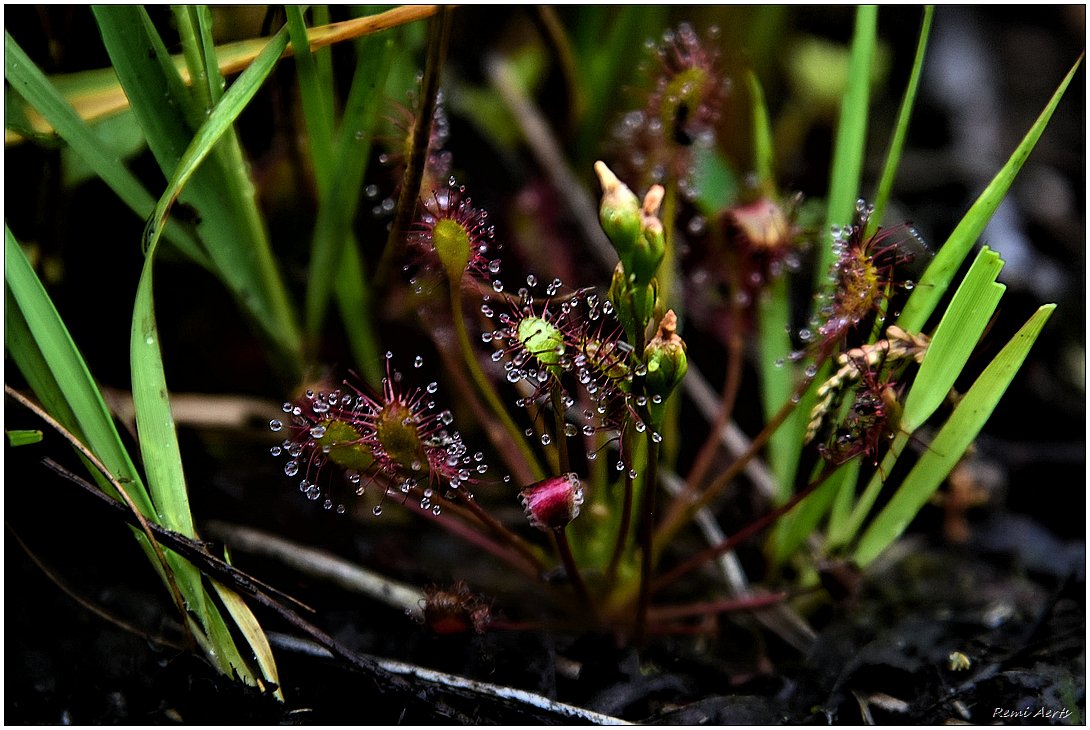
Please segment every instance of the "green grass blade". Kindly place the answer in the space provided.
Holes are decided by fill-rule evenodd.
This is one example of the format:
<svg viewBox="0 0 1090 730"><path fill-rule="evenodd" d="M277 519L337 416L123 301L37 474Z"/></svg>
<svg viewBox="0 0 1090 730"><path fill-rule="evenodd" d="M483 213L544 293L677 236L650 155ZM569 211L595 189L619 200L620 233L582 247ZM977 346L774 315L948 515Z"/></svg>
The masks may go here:
<svg viewBox="0 0 1090 730"><path fill-rule="evenodd" d="M875 54L876 43L877 11L876 6L862 6L857 8L854 34L850 53L848 77L842 101L835 140L826 214L826 226L849 224L852 220L859 195L868 126L871 67ZM820 286L833 262L832 235L827 229L822 239L816 276Z"/></svg>
<svg viewBox="0 0 1090 730"><path fill-rule="evenodd" d="M899 428L909 433L913 432L929 418L947 397L957 378L987 326L1006 287L995 281L1004 264L997 253L985 247L980 252L953 298L933 336L927 352L906 398Z"/></svg>
<svg viewBox="0 0 1090 730"><path fill-rule="evenodd" d="M16 430L10 430L6 431L10 446L15 447L30 445L42 442L43 438L43 434L41 430L24 429L18 429Z"/></svg>
<svg viewBox="0 0 1090 730"><path fill-rule="evenodd" d="M828 197L826 201L826 230L821 238L815 275L818 287L827 286L827 273L833 262L832 236L828 227L835 224L844 225L852 220L859 193L866 142L872 64L875 56L877 16L877 8L873 6L857 7L855 27L849 60L848 72L835 139ZM827 365L817 373L814 384L802 397L796 411L775 436L788 446L782 447L783 473L792 477L808 416L816 400L816 384L822 382L828 371Z"/></svg>
<svg viewBox="0 0 1090 730"><path fill-rule="evenodd" d="M791 319L789 290L786 278L782 276L773 280L757 301L759 359L757 367L761 377L760 383L763 407L766 419L770 419L790 397L800 373L788 357L793 349L788 331ZM772 131L763 90L755 73L749 71L747 78L752 107L752 126L754 170L763 193L768 196L776 196L775 163ZM779 489L777 499L780 504L789 499L793 490L799 454L797 435L802 427L801 419L804 415L797 409L769 441L768 459Z"/></svg>
<svg viewBox="0 0 1090 730"><path fill-rule="evenodd" d="M354 237L349 237L334 284L338 310L359 373L372 387L379 388L383 372L381 352L372 314L373 301L372 290L367 284L367 276L359 249Z"/></svg>
<svg viewBox="0 0 1090 730"><path fill-rule="evenodd" d="M162 525L190 537L197 537L189 506L187 486L165 376L154 309L153 270L157 248L154 241L147 254L137 289L130 340L130 360L133 401L140 447L146 469L149 488ZM235 673L249 684L256 684L256 679L238 649L230 630L215 603L207 593L197 568L173 553L167 553L168 558L190 611L200 621L194 632L206 653L222 672L230 676ZM254 634L254 621L239 626L251 644L259 649L265 641L264 635Z"/></svg>
<svg viewBox="0 0 1090 730"><path fill-rule="evenodd" d="M591 164L601 153L599 149L607 130L609 115L617 112L619 105L607 101L621 99L620 92L635 80L635 72L645 41L662 30L668 20L667 5L645 5L610 8L587 6L579 7L579 19L574 23L573 46L577 56L577 66L588 71L578 75L577 79L583 86L581 96L591 101L580 123L573 161L574 169L589 169Z"/></svg>
<svg viewBox="0 0 1090 730"><path fill-rule="evenodd" d="M788 281L782 277L773 281L766 291L762 293L757 303L758 333L758 368L761 378L760 384L762 403L766 419L770 419L790 398L802 373L788 357L794 348L787 330L790 320L790 299ZM768 461L778 485L777 503L783 504L792 495L798 465L800 436L810 413L798 407L771 438L768 447Z"/></svg>
<svg viewBox="0 0 1090 730"><path fill-rule="evenodd" d="M117 478L130 484L129 494L142 513L151 518L156 514L148 494L122 442L100 392L81 355L21 248L5 225L5 279L8 304L14 304L13 311L4 313L9 329L5 335L7 349L47 410L86 445Z"/></svg>
<svg viewBox="0 0 1090 730"><path fill-rule="evenodd" d="M172 206L215 148L217 143L230 129L235 120L256 93L276 64L287 45L287 34L285 29L274 36L248 69L238 78L198 130L179 158L168 185L157 204L145 238L145 248L149 250L158 242Z"/></svg>
<svg viewBox="0 0 1090 730"><path fill-rule="evenodd" d="M980 253L959 287L934 334L930 347L906 397L897 435L863 492L847 514L831 522L826 545L831 550L850 544L864 523L880 493L885 481L908 444L909 438L944 402L988 324L1006 287L995 281L1004 264L997 254L985 248Z"/></svg>
<svg viewBox="0 0 1090 730"><path fill-rule="evenodd" d="M983 427L1019 369L1055 307L1050 304L1041 307L1014 336L985 369L961 400L945 424L889 502L864 533L854 553L856 563L867 565L900 535L957 463Z"/></svg>
<svg viewBox="0 0 1090 730"><path fill-rule="evenodd" d="M140 446L151 492L164 526L190 537L195 537L182 464L162 363L158 332L154 312L151 267L154 257L149 254L138 285L131 334L131 360L133 400Z"/></svg>
<svg viewBox="0 0 1090 730"><path fill-rule="evenodd" d="M241 110L240 99L248 99L277 59L270 57L272 47L282 52L286 46L286 31L274 36L207 117L206 109L194 103L145 10L128 6L97 6L94 11L106 49L158 163L172 185L157 207L150 235L157 238L161 233L165 203L171 202L180 189L178 178L193 176L180 199L196 208L201 220L197 227L218 275L278 355L275 361L286 378L297 379L302 368L302 337L272 253L242 152L232 129L211 131ZM179 167L187 153L186 166L199 157L210 157L199 169ZM222 142L212 151L200 147L221 134ZM206 135L194 143L194 128Z"/></svg>
<svg viewBox="0 0 1090 730"><path fill-rule="evenodd" d="M858 477L860 464L857 459L840 466L825 482L809 495L793 510L785 515L777 522L772 539L772 560L774 564L781 564L803 545L806 540L814 531L830 508L838 494L854 486ZM824 464L820 462L811 478L817 478Z"/></svg>
<svg viewBox="0 0 1090 730"><path fill-rule="evenodd" d="M333 166L332 160L333 114L331 102L324 90L315 55L310 53L302 7L289 5L284 7L287 15L289 34L294 53L302 103L302 109L307 130L310 153L320 197L325 196L330 179L330 172Z"/></svg>
<svg viewBox="0 0 1090 730"><path fill-rule="evenodd" d="M1018 173L1045 129L1053 113L1082 61L1081 56L1063 80L1044 109L1006 163L984 190L941 247L923 275L902 311L897 324L907 331L918 332L923 328L967 255L1002 201Z"/></svg>
<svg viewBox="0 0 1090 730"><path fill-rule="evenodd" d="M333 108L335 93L332 53L331 48L327 45L314 52L314 60L318 79L317 84L324 95L324 106L329 109ZM312 9L313 26L324 26L330 23L329 5L314 5Z"/></svg>
<svg viewBox="0 0 1090 730"><path fill-rule="evenodd" d="M119 197L132 210L144 220L150 215L155 205L155 199L120 160L120 155L94 133L10 35L5 32L5 77L9 84L37 111L50 123L55 131ZM195 237L176 223L172 223L164 234L185 253L199 263L207 267L208 261Z"/></svg>
<svg viewBox="0 0 1090 730"><path fill-rule="evenodd" d="M763 192L767 195L775 194L775 165L772 130L762 87L756 74L750 71L746 77L752 105L752 129L754 153L753 168Z"/></svg>
<svg viewBox="0 0 1090 730"><path fill-rule="evenodd" d="M898 169L909 124L916 97L931 27L934 9L931 5L925 7L917 49L909 80L901 104L881 176L873 202L874 211L868 223L866 235L872 235L881 223L884 211L891 194L893 183Z"/></svg>
<svg viewBox="0 0 1090 730"><path fill-rule="evenodd" d="M344 247L361 197L358 193L370 154L374 131L382 106L380 97L395 51L392 34L365 38L358 45L358 62L336 142L332 180L337 182L328 186L329 195L321 204L315 229L305 309L307 330L316 337L322 325L338 270L342 264Z"/></svg>

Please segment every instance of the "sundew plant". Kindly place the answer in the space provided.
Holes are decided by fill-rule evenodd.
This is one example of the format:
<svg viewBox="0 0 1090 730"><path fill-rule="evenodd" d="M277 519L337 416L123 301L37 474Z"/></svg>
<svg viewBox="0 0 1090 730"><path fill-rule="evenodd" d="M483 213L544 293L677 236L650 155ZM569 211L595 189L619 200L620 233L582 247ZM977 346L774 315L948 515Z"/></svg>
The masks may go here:
<svg viewBox="0 0 1090 730"><path fill-rule="evenodd" d="M320 6L271 8L260 38L225 41L238 19L225 9L189 5L166 11L110 5L92 9L107 68L50 75L15 33L5 36L8 145L60 147L67 167L104 183L144 225L143 234L110 241L111 250L134 259L128 355L137 446L123 438L81 350L86 345L53 304L41 253L14 225L6 230L6 351L23 378L9 393L44 416L76 446L101 490L136 514L134 534L176 602L190 638L220 670L254 684L278 683L273 653L239 586L208 570L212 555L181 554L155 527L198 540L168 385L189 379L157 314L185 309L173 272L192 271L218 291L219 318L248 345L247 372L225 376L225 391L254 371L262 399L276 402L261 446L278 470L262 489L294 492L294 521L339 514L339 530L432 530L482 556L540 601L530 615L486 595L494 579L446 569L417 593L377 592L440 633L519 627L608 632L637 646L721 613L754 610L803 611L789 597L812 592L831 563L864 570L897 541L971 448L1056 307L1048 302L1015 323L1001 307L1003 260L980 237L1044 132L1082 60L1078 58L991 180L950 229L926 240L897 201L901 159L928 55L933 9L912 16L918 42L903 77L888 73L889 49L878 37L879 8L841 9L851 32L827 53L828 83L806 101L834 120L819 183L810 188L784 172L777 143L789 143L759 69L746 65L736 34L656 7L534 8L535 34L464 67L466 9L411 5L378 12ZM258 166L248 161L257 118L271 113L289 129L271 133L284 156ZM901 104L889 118L871 114L880 82ZM743 547L760 557L742 567L734 551Z"/></svg>

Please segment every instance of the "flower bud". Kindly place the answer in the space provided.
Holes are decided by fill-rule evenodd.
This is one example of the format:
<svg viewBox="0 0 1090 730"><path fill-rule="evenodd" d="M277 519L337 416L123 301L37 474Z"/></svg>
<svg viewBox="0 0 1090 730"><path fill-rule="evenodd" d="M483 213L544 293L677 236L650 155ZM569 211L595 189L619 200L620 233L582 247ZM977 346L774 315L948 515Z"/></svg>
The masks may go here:
<svg viewBox="0 0 1090 730"><path fill-rule="evenodd" d="M581 482L577 474L569 473L562 475L548 478L523 489L520 493L520 498L528 519L533 526L543 531L560 530L579 515L580 507L584 500Z"/></svg>
<svg viewBox="0 0 1090 730"><path fill-rule="evenodd" d="M600 221L604 231L611 241L620 258L625 260L636 245L641 231L640 200L603 162L599 161L593 165L603 190L599 212Z"/></svg>
<svg viewBox="0 0 1090 730"><path fill-rule="evenodd" d="M731 208L727 213L728 219L733 225L744 247L755 252L773 253L787 249L793 244L797 233L793 220L787 211L775 201L768 198L761 198L752 202Z"/></svg>
<svg viewBox="0 0 1090 730"><path fill-rule="evenodd" d="M636 285L627 273L623 262L618 262L615 268L608 296L613 305L617 317L622 326L629 341L636 342L653 315L657 299L657 282L653 278L647 285Z"/></svg>
<svg viewBox="0 0 1090 730"><path fill-rule="evenodd" d="M664 189L659 185L654 185L646 194L640 216L640 233L635 245L627 260L629 272L636 284L645 285L653 278L665 255L666 244L663 226L657 215L659 207L664 196Z"/></svg>
<svg viewBox="0 0 1090 730"><path fill-rule="evenodd" d="M664 316L654 337L647 345L644 351L644 359L647 367L646 384L648 393L666 398L681 381L687 372L687 359L685 342L676 334L677 320L674 310L668 310Z"/></svg>

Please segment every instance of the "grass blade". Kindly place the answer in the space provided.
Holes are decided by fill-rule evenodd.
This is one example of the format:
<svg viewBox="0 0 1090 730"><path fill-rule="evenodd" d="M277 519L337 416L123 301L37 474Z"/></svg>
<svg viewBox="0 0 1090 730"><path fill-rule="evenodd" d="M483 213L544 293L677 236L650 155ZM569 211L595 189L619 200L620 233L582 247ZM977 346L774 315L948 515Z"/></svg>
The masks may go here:
<svg viewBox="0 0 1090 730"><path fill-rule="evenodd" d="M359 46L357 67L337 136L333 167L326 188L327 196L322 200L315 228L305 309L307 330L315 337L321 327L338 274L343 265L345 242L350 239L351 225L357 211L360 198L358 194L369 158L374 131L382 110L381 95L396 50L392 35L385 37L373 36L363 40ZM366 280L360 280L355 286L366 287ZM364 345L362 349L378 349L372 345Z"/></svg>
<svg viewBox="0 0 1090 730"><path fill-rule="evenodd" d="M854 460L840 466L825 482L809 495L792 511L780 518L776 525L771 541L772 560L774 564L781 564L803 545L806 540L814 531L839 495L854 486L858 478L860 466L859 460ZM825 464L820 461L811 478L816 480Z"/></svg>
<svg viewBox="0 0 1090 730"><path fill-rule="evenodd" d="M781 275L772 281L757 303L759 358L757 365L761 378L761 395L766 420L770 420L791 396L799 373L788 357L793 349L789 333L791 305L787 278ZM747 77L751 100L754 154L754 169L763 193L767 196L776 195L775 162L772 131L763 91L756 74L750 72ZM801 433L803 412L799 408L771 438L768 447L769 463L778 485L777 502L781 504L789 499L793 490L798 460L797 435Z"/></svg>
<svg viewBox="0 0 1090 730"><path fill-rule="evenodd" d="M891 193L893 182L897 172L918 88L932 22L934 6L925 6L916 54L910 76L899 111L882 173L873 202L874 211L868 223L866 236L871 236L881 223L883 214Z"/></svg>
<svg viewBox="0 0 1090 730"><path fill-rule="evenodd" d="M188 537L197 537L189 506L188 493L165 376L154 309L153 269L157 247L153 246L148 252L138 285L131 329L130 352L133 402L140 445L152 497L163 525ZM191 614L197 618L191 625L194 635L208 656L225 675L236 674L249 684L258 683L236 645L230 630L215 603L207 593L198 569L176 554L168 552L167 556ZM267 649L266 640L252 616L240 611L243 622L239 627L255 650ZM266 676L276 682L275 666ZM262 671L266 671L266 664L261 662Z"/></svg>
<svg viewBox="0 0 1090 730"><path fill-rule="evenodd" d="M215 271L276 352L276 362L285 378L295 380L302 369L302 338L272 253L243 156L233 132L225 122L235 118L286 47L286 31L273 38L207 117L205 107L195 104L144 10L128 6L101 6L93 8L105 45L155 157L171 184L156 210L150 235L156 239L162 233L165 211L189 177L193 178L182 196L201 215L198 230L212 260ZM198 169L195 163L207 156L210 160ZM207 146L222 136L222 142L213 149Z"/></svg>
<svg viewBox="0 0 1090 730"><path fill-rule="evenodd" d="M752 107L752 129L754 153L753 170L763 191L767 196L775 193L775 163L772 131L762 86L756 74L751 71L746 74Z"/></svg>
<svg viewBox="0 0 1090 730"><path fill-rule="evenodd" d="M64 97L84 121L90 123L129 108L129 100L113 68L105 68L58 75L51 78ZM307 33L311 50L325 49L334 44L426 19L437 12L439 6L431 5L399 6L377 14L312 28ZM266 44L267 39L257 38L223 44L216 48L219 72L225 76L239 73L250 65ZM184 83L189 84L190 80L183 56L179 54L169 58ZM46 120L34 119L33 132L44 137L53 131ZM319 69L325 80L332 77L326 54L318 53ZM23 141L23 136L8 128L5 138L5 144L13 144ZM324 23L328 22L328 13L324 13Z"/></svg>
<svg viewBox="0 0 1090 730"><path fill-rule="evenodd" d="M6 302L13 305L5 314L7 329L5 339L8 351L48 411L90 448L114 475L130 484L129 494L143 515L154 519L156 514L149 496L123 444L99 390L74 342L21 248L5 225L5 268Z"/></svg>
<svg viewBox="0 0 1090 730"><path fill-rule="evenodd" d="M854 553L855 561L862 566L868 564L899 536L954 467L985 424L1025 359L1055 307L1050 303L1038 309L985 369L961 400L945 424L890 501L864 533Z"/></svg>
<svg viewBox="0 0 1090 730"><path fill-rule="evenodd" d="M284 7L287 15L289 34L295 58L302 103L302 108L308 136L308 144L320 199L326 195L333 163L332 158L333 118L332 99L325 93L314 54L310 50L302 7L289 5Z"/></svg>
<svg viewBox="0 0 1090 730"><path fill-rule="evenodd" d="M906 399L899 427L911 434L929 418L947 397L957 378L987 326L1006 287L995 280L1004 264L997 253L985 247L981 250L955 295L934 333L929 347Z"/></svg>
<svg viewBox="0 0 1090 730"><path fill-rule="evenodd" d="M871 69L876 43L877 9L874 5L857 7L855 29L850 53L848 77L842 101L834 146L833 159L826 210L826 226L845 225L851 222L859 195L868 124ZM820 286L833 262L832 237L830 231L826 230L820 250L816 276Z"/></svg>
<svg viewBox="0 0 1090 730"><path fill-rule="evenodd" d="M902 311L897 324L907 331L918 332L923 328L967 255L1002 201L1018 173L1039 139L1064 93L1082 61L1081 56L1063 80L1044 109L1006 163L984 190L941 247L923 275Z"/></svg>
<svg viewBox="0 0 1090 730"><path fill-rule="evenodd" d="M150 215L155 205L155 199L120 160L120 156L107 146L80 117L10 35L5 32L5 77L9 84L38 112L45 118L57 133L118 196L131 209L144 220ZM207 267L209 263L196 238L176 223L172 223L164 233L181 250L197 262Z"/></svg>
<svg viewBox="0 0 1090 730"><path fill-rule="evenodd" d="M945 400L989 322L1006 287L995 280L1004 264L999 256L985 247L979 254L959 287L934 334L930 345L905 401L896 437L886 452L881 463L847 517L830 529L827 544L831 549L848 545L855 538L875 503L885 481L908 444L910 436L929 418Z"/></svg>

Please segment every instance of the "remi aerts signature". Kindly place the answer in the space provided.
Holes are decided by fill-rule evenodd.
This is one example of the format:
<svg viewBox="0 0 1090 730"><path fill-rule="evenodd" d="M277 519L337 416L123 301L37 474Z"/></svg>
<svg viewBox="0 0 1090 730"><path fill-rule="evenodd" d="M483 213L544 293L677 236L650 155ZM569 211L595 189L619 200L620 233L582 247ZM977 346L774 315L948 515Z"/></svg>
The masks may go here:
<svg viewBox="0 0 1090 730"><path fill-rule="evenodd" d="M1027 705L1023 708L1017 709L1009 709L1001 707L994 707L992 718L1051 718L1063 720L1071 716L1071 712L1065 707L1059 709L1050 707L1040 706L1035 707Z"/></svg>

